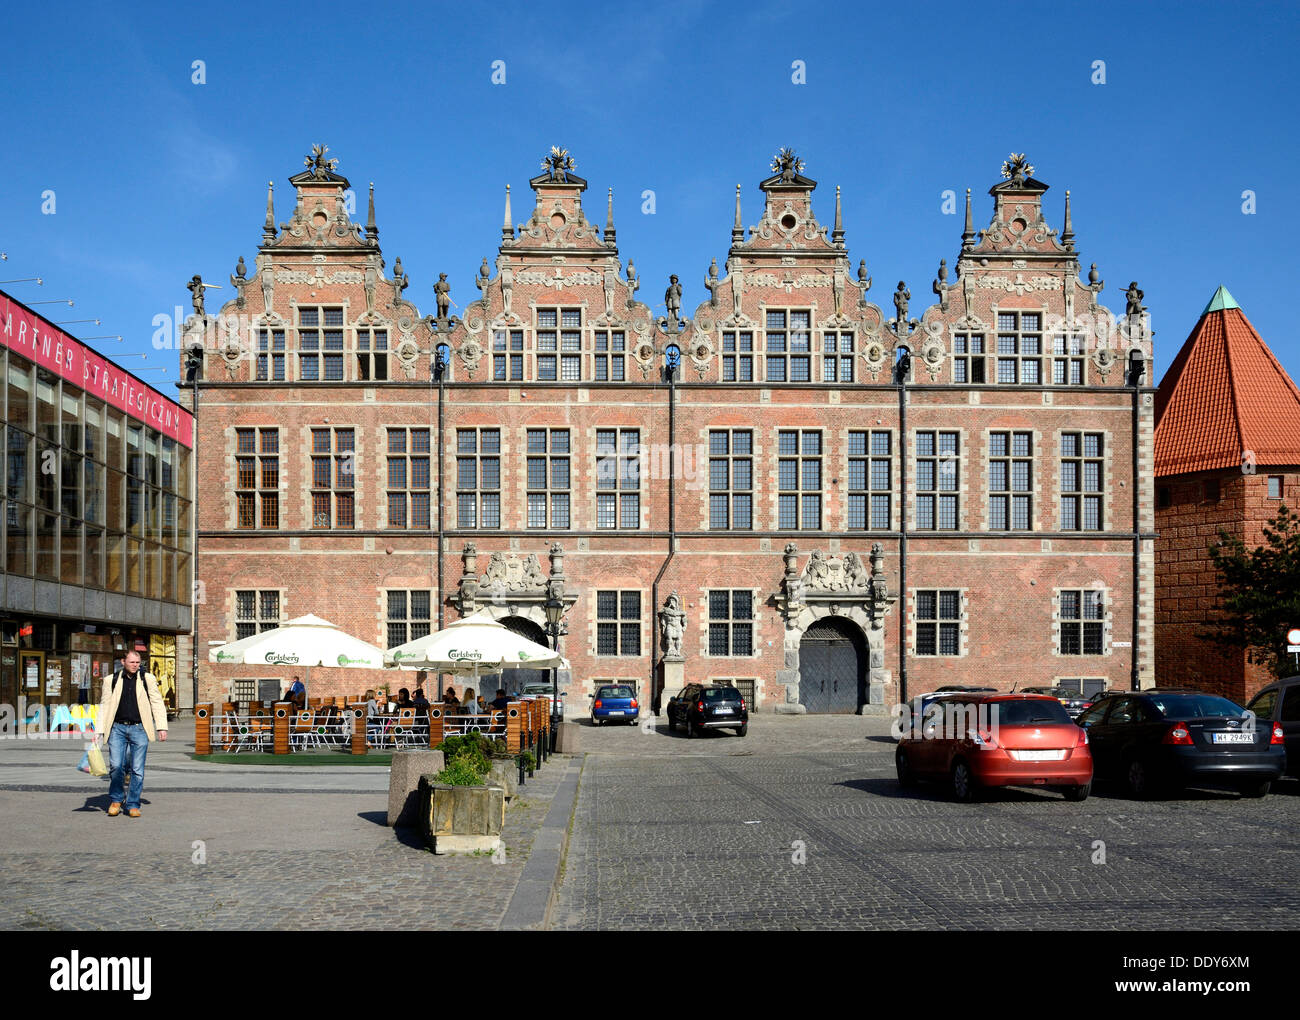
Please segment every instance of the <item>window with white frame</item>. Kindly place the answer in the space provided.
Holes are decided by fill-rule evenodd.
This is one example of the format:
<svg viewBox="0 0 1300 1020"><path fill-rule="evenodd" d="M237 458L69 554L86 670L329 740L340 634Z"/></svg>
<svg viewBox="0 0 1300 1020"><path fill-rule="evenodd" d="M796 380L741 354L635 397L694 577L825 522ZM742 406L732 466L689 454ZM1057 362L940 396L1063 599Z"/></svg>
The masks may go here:
<svg viewBox="0 0 1300 1020"><path fill-rule="evenodd" d="M597 654L607 656L641 656L641 592L633 590L597 590Z"/></svg>
<svg viewBox="0 0 1300 1020"><path fill-rule="evenodd" d="M537 378L541 381L576 381L581 379L581 340L582 310L578 308L545 308L537 310L538 323L537 334Z"/></svg>
<svg viewBox="0 0 1300 1020"><path fill-rule="evenodd" d="M299 306L298 311L299 379L305 381L343 381L344 317L343 307L314 306Z"/></svg>
<svg viewBox="0 0 1300 1020"><path fill-rule="evenodd" d="M1102 502L1103 454L1103 434L1090 432L1066 432L1061 435L1061 529L1066 530L1101 530L1103 526Z"/></svg>
<svg viewBox="0 0 1300 1020"><path fill-rule="evenodd" d="M765 347L766 351L765 377L768 382L807 382L811 380L811 334L810 329L811 313L807 310L768 309L766 313Z"/></svg>
<svg viewBox="0 0 1300 1020"><path fill-rule="evenodd" d="M358 381L384 380L388 379L388 334L385 328L358 328L357 334Z"/></svg>
<svg viewBox="0 0 1300 1020"><path fill-rule="evenodd" d="M527 527L541 529L568 529L570 525L570 437L568 429L529 428L527 432L526 472L527 476Z"/></svg>
<svg viewBox="0 0 1300 1020"><path fill-rule="evenodd" d="M350 428L312 428L312 527L319 529L341 528L348 529L355 527L355 431Z"/></svg>
<svg viewBox="0 0 1300 1020"><path fill-rule="evenodd" d="M1078 590L1062 590L1059 595L1060 655L1104 655L1104 624L1105 596L1103 591L1082 589Z"/></svg>
<svg viewBox="0 0 1300 1020"><path fill-rule="evenodd" d="M493 334L493 379L499 381L520 381L524 380L523 363L523 330L496 330Z"/></svg>
<svg viewBox="0 0 1300 1020"><path fill-rule="evenodd" d="M238 428L236 432L236 477L237 527L241 529L274 529L279 527L279 428Z"/></svg>
<svg viewBox="0 0 1300 1020"><path fill-rule="evenodd" d="M823 335L823 382L833 382L850 383L854 381L854 334L850 331L826 331Z"/></svg>
<svg viewBox="0 0 1300 1020"><path fill-rule="evenodd" d="M887 430L849 431L848 527L853 530L891 530L892 473L891 434Z"/></svg>
<svg viewBox="0 0 1300 1020"><path fill-rule="evenodd" d="M1029 530L1032 526L1032 433L1024 431L998 431L990 433L988 486L989 490L989 530Z"/></svg>
<svg viewBox="0 0 1300 1020"><path fill-rule="evenodd" d="M1081 385L1085 382L1084 349L1084 336L1075 334L1064 334L1053 337L1052 381L1053 385Z"/></svg>
<svg viewBox="0 0 1300 1020"><path fill-rule="evenodd" d="M495 428L459 428L457 432L457 528L497 529L501 526L500 430Z"/></svg>
<svg viewBox="0 0 1300 1020"><path fill-rule="evenodd" d="M736 530L751 529L753 498L752 431L745 429L711 430L709 434L709 527L713 530Z"/></svg>
<svg viewBox="0 0 1300 1020"><path fill-rule="evenodd" d="M1041 359L1042 351L1041 314L1036 312L999 312L997 316L998 324L997 347L997 383L1037 384L1041 382Z"/></svg>
<svg viewBox="0 0 1300 1020"><path fill-rule="evenodd" d="M626 381L626 338L624 330L597 330L595 336L594 377L596 381Z"/></svg>
<svg viewBox="0 0 1300 1020"><path fill-rule="evenodd" d="M778 436L778 528L783 531L796 530L820 530L822 522L822 435L818 430L780 430Z"/></svg>
<svg viewBox="0 0 1300 1020"><path fill-rule="evenodd" d="M598 529L638 529L640 525L640 433L638 429L598 429L596 439L596 524Z"/></svg>
<svg viewBox="0 0 1300 1020"><path fill-rule="evenodd" d="M953 378L955 383L970 383L981 384L986 381L985 366L985 339L983 335L958 333L954 336L953 347Z"/></svg>
<svg viewBox="0 0 1300 1020"><path fill-rule="evenodd" d="M954 431L932 430L920 430L915 433L916 467L916 528L922 530L956 530L958 521L959 475L959 433Z"/></svg>
<svg viewBox="0 0 1300 1020"><path fill-rule="evenodd" d="M387 476L388 528L430 528L430 428L389 427L387 431Z"/></svg>
<svg viewBox="0 0 1300 1020"><path fill-rule="evenodd" d="M722 380L746 382L754 381L753 348L753 333L749 331L724 331L722 335Z"/></svg>
<svg viewBox="0 0 1300 1020"><path fill-rule="evenodd" d="M235 590L235 639L239 640L259 633L277 628L280 621L280 592L276 590Z"/></svg>
<svg viewBox="0 0 1300 1020"><path fill-rule="evenodd" d="M708 654L715 656L752 656L754 646L753 625L753 595L750 590L738 589L724 589L708 591L709 610Z"/></svg>
<svg viewBox="0 0 1300 1020"><path fill-rule="evenodd" d="M961 597L959 590L917 590L915 599L916 633L915 654L926 656L957 656L960 650Z"/></svg>
<svg viewBox="0 0 1300 1020"><path fill-rule="evenodd" d="M259 329L258 334L258 349L256 375L257 381L285 381L285 329Z"/></svg>
<svg viewBox="0 0 1300 1020"><path fill-rule="evenodd" d="M387 595L387 615L386 622L387 648L394 648L413 640L427 636L431 630L431 590L388 590Z"/></svg>

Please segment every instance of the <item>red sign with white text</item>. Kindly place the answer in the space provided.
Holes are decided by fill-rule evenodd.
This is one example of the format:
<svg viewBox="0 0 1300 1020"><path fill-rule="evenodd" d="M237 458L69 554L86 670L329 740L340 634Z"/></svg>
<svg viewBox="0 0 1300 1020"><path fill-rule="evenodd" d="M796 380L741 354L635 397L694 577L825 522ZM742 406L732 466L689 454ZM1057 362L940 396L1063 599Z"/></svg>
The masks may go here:
<svg viewBox="0 0 1300 1020"><path fill-rule="evenodd" d="M2 293L0 293L0 337L5 347L15 351L100 399L189 448L193 447L193 417L188 411Z"/></svg>

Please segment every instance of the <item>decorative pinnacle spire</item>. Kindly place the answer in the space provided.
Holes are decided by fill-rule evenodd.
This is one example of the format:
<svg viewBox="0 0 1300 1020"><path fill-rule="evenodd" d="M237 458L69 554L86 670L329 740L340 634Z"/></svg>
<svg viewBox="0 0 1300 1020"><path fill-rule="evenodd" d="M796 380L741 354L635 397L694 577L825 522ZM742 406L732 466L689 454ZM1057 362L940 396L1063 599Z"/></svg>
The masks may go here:
<svg viewBox="0 0 1300 1020"><path fill-rule="evenodd" d="M962 236L962 245L963 251L968 250L972 247L975 235L972 218L971 203L971 191L967 187L965 202L965 224Z"/></svg>
<svg viewBox="0 0 1300 1020"><path fill-rule="evenodd" d="M613 219L613 190L611 186L608 190L607 215L606 223L603 238L608 243L613 243L616 238L616 234Z"/></svg>
<svg viewBox="0 0 1300 1020"><path fill-rule="evenodd" d="M834 227L832 234L832 242L841 247L843 246L844 232L842 225L841 198L841 190L839 185L836 185L836 197Z"/></svg>
<svg viewBox="0 0 1300 1020"><path fill-rule="evenodd" d="M1065 203L1064 224L1061 239L1063 246L1068 249L1073 249L1074 234L1072 224L1070 197L1070 191L1067 189L1065 193Z"/></svg>
<svg viewBox="0 0 1300 1020"><path fill-rule="evenodd" d="M738 182L736 186L735 212L732 235L733 244L737 244L742 242L744 233L741 214L741 186Z"/></svg>
<svg viewBox="0 0 1300 1020"><path fill-rule="evenodd" d="M512 224L511 213L510 186L507 183L506 192L504 218L503 226L502 230L503 240L514 240L514 229Z"/></svg>
<svg viewBox="0 0 1300 1020"><path fill-rule="evenodd" d="M370 181L369 190L369 198L368 215L366 227L366 239L373 242L377 241L378 233L375 218L374 195L374 183Z"/></svg>
<svg viewBox="0 0 1300 1020"><path fill-rule="evenodd" d="M273 201L273 181L268 181L268 193L267 200L266 215L263 232L264 236L264 241L269 242L275 239L276 232L274 220Z"/></svg>

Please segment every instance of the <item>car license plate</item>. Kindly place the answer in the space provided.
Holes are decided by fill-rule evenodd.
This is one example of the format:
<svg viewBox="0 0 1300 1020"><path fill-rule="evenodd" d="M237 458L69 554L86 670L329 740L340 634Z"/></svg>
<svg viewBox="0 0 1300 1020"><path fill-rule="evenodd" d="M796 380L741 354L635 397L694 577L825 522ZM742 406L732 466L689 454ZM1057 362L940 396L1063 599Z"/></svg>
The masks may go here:
<svg viewBox="0 0 1300 1020"><path fill-rule="evenodd" d="M1213 742L1217 744L1252 744L1254 741L1254 734L1246 732L1217 732L1212 734Z"/></svg>
<svg viewBox="0 0 1300 1020"><path fill-rule="evenodd" d="M611 710L606 713L611 716L622 716L626 713L622 710Z"/></svg>
<svg viewBox="0 0 1300 1020"><path fill-rule="evenodd" d="M1064 752L1060 750L1020 750L1013 753L1018 761L1058 761L1063 759Z"/></svg>
<svg viewBox="0 0 1300 1020"><path fill-rule="evenodd" d="M721 708L722 707L715 709L715 715L728 715L733 714L733 709L729 707Z"/></svg>

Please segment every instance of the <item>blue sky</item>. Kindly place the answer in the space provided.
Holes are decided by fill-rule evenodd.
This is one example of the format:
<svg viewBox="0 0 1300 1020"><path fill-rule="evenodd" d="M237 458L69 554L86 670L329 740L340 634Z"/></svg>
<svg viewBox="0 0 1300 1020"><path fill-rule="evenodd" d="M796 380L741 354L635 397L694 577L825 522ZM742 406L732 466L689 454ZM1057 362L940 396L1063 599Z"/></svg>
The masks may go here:
<svg viewBox="0 0 1300 1020"><path fill-rule="evenodd" d="M362 220L366 184L375 181L380 239L389 267L399 254L421 310L434 310L432 283L446 271L459 305L477 296L472 276L499 241L504 185L522 197L552 143L569 148L588 183L588 215L602 222L605 188L614 186L620 253L636 260L646 301L659 303L668 273L682 276L687 309L708 296L701 285L711 258L726 258L736 182L743 183L746 227L759 219L758 183L779 146L794 146L819 184L816 211L830 224L835 184L842 185L849 257L866 260L882 304L899 278L927 298L939 259L956 257L962 221L942 213L943 191L973 188L977 229L987 224L1002 159L1024 151L1046 184L1048 220L1058 228L1067 187L1084 271L1095 260L1106 284L1101 301L1122 311L1124 287L1137 279L1153 315L1158 376L1164 372L1216 287L1225 283L1294 379L1300 379L1300 339L1295 328L1293 250L1300 235L1297 195L1300 9L1293 4L708 4L501 3L249 6L8 5L0 20L7 47L0 80L5 156L0 172L0 281L41 275L45 285L4 284L20 300L76 299L76 307L36 306L54 320L100 318L67 327L75 336L124 335L124 342L89 341L121 364L171 394L177 372L173 353L152 350L153 316L190 303L184 284L194 273L224 285L210 309L230 295L227 278L241 253L251 267L260 238L267 179L277 182L277 221L289 218L292 175L314 142L326 143L357 190ZM191 83L193 60L206 62L206 84ZM641 214L641 194L655 191L655 215ZM793 61L806 62L806 84L792 83ZM505 85L490 82L496 60L505 61ZM1242 192L1254 192L1256 212L1244 215ZM54 191L55 213L42 213L43 192ZM1096 60L1105 61L1105 84L1092 83Z"/></svg>

